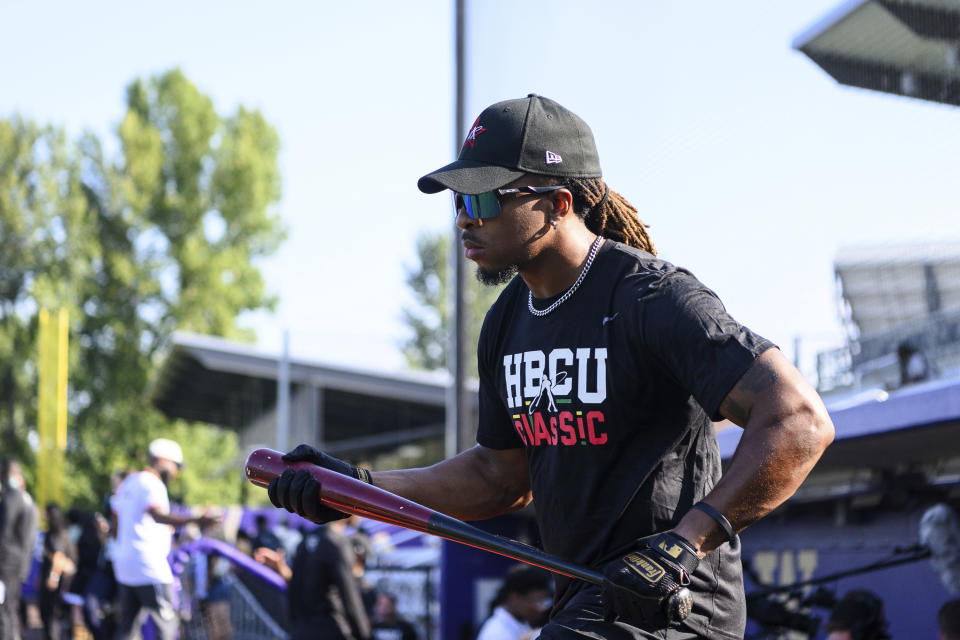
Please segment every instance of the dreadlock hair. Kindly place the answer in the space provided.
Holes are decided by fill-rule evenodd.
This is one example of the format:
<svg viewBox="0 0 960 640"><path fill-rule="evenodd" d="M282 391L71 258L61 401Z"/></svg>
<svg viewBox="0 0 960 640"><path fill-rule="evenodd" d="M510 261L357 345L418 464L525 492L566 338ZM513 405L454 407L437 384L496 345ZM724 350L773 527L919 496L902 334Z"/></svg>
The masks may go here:
<svg viewBox="0 0 960 640"><path fill-rule="evenodd" d="M620 194L608 188L601 178L570 178L550 177L533 174L526 174L531 183L543 186L550 185L565 185L573 196L573 209L577 216L583 219L588 229L595 234L614 240L656 255L656 249L647 229L647 225L638 217L638 210Z"/></svg>
<svg viewBox="0 0 960 640"><path fill-rule="evenodd" d="M610 189L601 178L566 178L563 182L573 194L574 211L584 220L587 227L591 232L609 239L614 240L656 255L656 249L645 224L638 216L638 211L624 196Z"/></svg>

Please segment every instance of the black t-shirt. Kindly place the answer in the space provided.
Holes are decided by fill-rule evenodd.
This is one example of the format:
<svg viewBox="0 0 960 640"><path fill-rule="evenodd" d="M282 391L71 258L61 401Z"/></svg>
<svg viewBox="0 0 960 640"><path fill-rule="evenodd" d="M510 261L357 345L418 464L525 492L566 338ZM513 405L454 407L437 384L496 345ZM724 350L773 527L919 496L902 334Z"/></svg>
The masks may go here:
<svg viewBox="0 0 960 640"><path fill-rule="evenodd" d="M479 340L480 401L478 443L494 449L526 448L538 522L545 551L583 564L598 566L622 553L635 539L670 528L716 484L722 470L713 424L723 399L759 355L774 345L732 320L715 294L687 271L628 246L606 240L578 291L551 313L537 318L527 308L529 291L521 278L514 278L488 313ZM725 544L702 562L694 577L695 604L687 624L692 630L742 634L745 616L738 544ZM562 607L583 583L557 576L557 608ZM544 308L552 301L535 301L535 307Z"/></svg>
<svg viewBox="0 0 960 640"><path fill-rule="evenodd" d="M353 560L353 550L349 540L326 525L306 534L297 549L291 568L293 573L287 591L291 638L295 640L319 639L360 640L369 636L371 625L364 608L358 582L352 572Z"/></svg>

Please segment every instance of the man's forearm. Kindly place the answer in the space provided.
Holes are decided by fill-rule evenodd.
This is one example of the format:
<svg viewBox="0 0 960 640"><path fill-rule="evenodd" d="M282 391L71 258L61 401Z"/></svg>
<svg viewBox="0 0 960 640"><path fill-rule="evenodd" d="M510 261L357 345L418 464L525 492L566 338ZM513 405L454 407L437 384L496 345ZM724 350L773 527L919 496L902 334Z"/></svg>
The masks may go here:
<svg viewBox="0 0 960 640"><path fill-rule="evenodd" d="M525 460L519 453L494 454L477 447L429 467L404 470L373 472L372 477L374 485L447 515L464 520L484 519L523 507L530 501L529 478Z"/></svg>
<svg viewBox="0 0 960 640"><path fill-rule="evenodd" d="M167 514L159 513L153 513L152 516L155 521L161 524L169 525L175 527L180 527L194 521L193 516L176 515L168 513Z"/></svg>
<svg viewBox="0 0 960 640"><path fill-rule="evenodd" d="M789 403L755 408L749 417L739 444L726 472L704 501L715 508L727 518L735 531L740 531L767 514L788 499L801 485L833 438L834 431L832 423L818 396L811 391L790 397ZM727 540L725 533L709 515L698 510L692 510L682 518L675 531L689 540L706 554Z"/></svg>
<svg viewBox="0 0 960 640"><path fill-rule="evenodd" d="M151 512L151 515L156 522L176 527L180 527L192 523L200 523L203 518L202 516L180 515L169 513Z"/></svg>
<svg viewBox="0 0 960 640"><path fill-rule="evenodd" d="M794 494L815 464L829 441L823 438L823 427L809 422L807 427L776 429L756 429L745 431L727 472L705 500L726 516L736 532L740 531L770 512ZM709 551L725 541L725 537L715 530L704 550ZM706 514L696 513L707 518Z"/></svg>

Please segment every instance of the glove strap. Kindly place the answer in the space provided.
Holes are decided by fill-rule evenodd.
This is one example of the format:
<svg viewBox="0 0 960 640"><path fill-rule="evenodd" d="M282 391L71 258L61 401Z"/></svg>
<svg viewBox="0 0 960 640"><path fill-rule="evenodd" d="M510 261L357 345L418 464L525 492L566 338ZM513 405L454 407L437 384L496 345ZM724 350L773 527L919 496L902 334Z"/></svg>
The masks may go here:
<svg viewBox="0 0 960 640"><path fill-rule="evenodd" d="M731 543L735 541L736 537L736 534L727 518L716 509L707 503L701 502L697 502L692 508L697 509L705 513L715 520L726 534L728 539Z"/></svg>
<svg viewBox="0 0 960 640"><path fill-rule="evenodd" d="M369 470L365 468L361 467L353 467L356 471L357 479L369 484L373 485L371 474Z"/></svg>
<svg viewBox="0 0 960 640"><path fill-rule="evenodd" d="M695 570L701 560L690 544L686 540L679 536L670 532L664 532L656 537L649 545L663 556L683 567L688 574L692 574Z"/></svg>

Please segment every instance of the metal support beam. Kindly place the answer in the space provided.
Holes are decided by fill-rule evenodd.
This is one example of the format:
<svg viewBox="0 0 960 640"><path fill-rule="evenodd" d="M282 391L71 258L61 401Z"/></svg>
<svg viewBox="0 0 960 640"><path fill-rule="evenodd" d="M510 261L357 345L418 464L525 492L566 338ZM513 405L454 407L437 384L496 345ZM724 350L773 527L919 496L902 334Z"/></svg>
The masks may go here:
<svg viewBox="0 0 960 640"><path fill-rule="evenodd" d="M445 442L445 457L452 457L467 447L464 420L466 406L465 399L465 378L464 365L466 316L463 290L465 266L465 258L460 250L459 231L454 222L450 255L453 297L453 313L451 317L450 345L448 351L448 366L452 377L446 405ZM460 141L465 128L465 0L455 0L455 59L456 63L455 130L455 156L460 152Z"/></svg>
<svg viewBox="0 0 960 640"><path fill-rule="evenodd" d="M289 330L284 328L282 354L278 364L277 381L277 450L284 452L289 451L290 419L290 374L289 351Z"/></svg>

